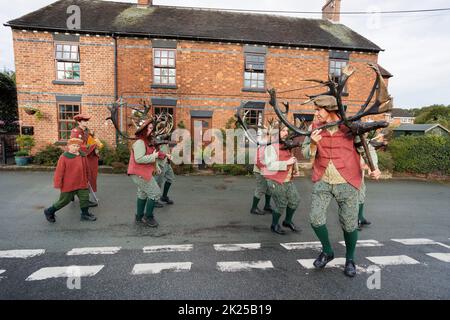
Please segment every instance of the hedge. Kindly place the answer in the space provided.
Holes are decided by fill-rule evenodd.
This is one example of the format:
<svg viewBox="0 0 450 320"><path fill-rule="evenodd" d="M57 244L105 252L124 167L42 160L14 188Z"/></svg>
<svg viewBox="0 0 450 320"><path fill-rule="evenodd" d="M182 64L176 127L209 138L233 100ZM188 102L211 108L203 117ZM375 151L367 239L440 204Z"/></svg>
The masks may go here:
<svg viewBox="0 0 450 320"><path fill-rule="evenodd" d="M422 136L405 136L396 138L389 143L389 150L394 161L394 170L398 172L404 172L426 174L433 173L446 175L450 174L450 138L433 135L426 135Z"/></svg>

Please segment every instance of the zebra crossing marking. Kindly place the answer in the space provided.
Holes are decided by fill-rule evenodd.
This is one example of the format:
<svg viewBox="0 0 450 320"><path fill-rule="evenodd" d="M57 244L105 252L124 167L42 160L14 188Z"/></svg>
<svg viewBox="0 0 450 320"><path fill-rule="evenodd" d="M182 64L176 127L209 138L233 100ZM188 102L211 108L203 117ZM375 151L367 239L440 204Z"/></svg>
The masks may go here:
<svg viewBox="0 0 450 320"><path fill-rule="evenodd" d="M265 270L269 269L273 269L274 267L271 261L229 261L227 262L217 262L217 269L222 272L232 272L245 271L249 271L253 269Z"/></svg>
<svg viewBox="0 0 450 320"><path fill-rule="evenodd" d="M87 248L75 248L69 251L66 255L70 256L83 255L108 255L115 254L120 251L121 247L91 247Z"/></svg>
<svg viewBox="0 0 450 320"><path fill-rule="evenodd" d="M376 240L358 240L356 246L357 247L377 247L384 246L384 245ZM339 243L345 247L345 241L340 241Z"/></svg>
<svg viewBox="0 0 450 320"><path fill-rule="evenodd" d="M280 243L281 246L288 250L294 250L313 249L319 249L319 251L322 247L321 243L319 241L315 241L313 242L304 242L284 243Z"/></svg>
<svg viewBox="0 0 450 320"><path fill-rule="evenodd" d="M104 265L80 266L73 265L75 266L55 267L48 267L40 269L29 276L25 281L34 281L50 279L55 278L83 277L90 277L95 276L98 272L104 268Z"/></svg>
<svg viewBox="0 0 450 320"><path fill-rule="evenodd" d="M25 259L35 257L41 255L45 253L45 249L34 249L30 250L6 250L0 251L0 258L14 258Z"/></svg>
<svg viewBox="0 0 450 320"><path fill-rule="evenodd" d="M5 278L6 277L2 276L1 275L2 274L6 272L6 270L0 270L0 281L1 280Z"/></svg>
<svg viewBox="0 0 450 320"><path fill-rule="evenodd" d="M380 266L397 265L402 265L421 264L418 261L405 255L399 255L397 256L379 256L367 257L365 258L369 260L375 264Z"/></svg>
<svg viewBox="0 0 450 320"><path fill-rule="evenodd" d="M146 253L153 253L172 252L183 252L192 251L194 245L190 244L186 244L188 245L164 245L148 246L143 248L143 252Z"/></svg>
<svg viewBox="0 0 450 320"><path fill-rule="evenodd" d="M346 259L344 258L335 258L326 265L325 268L341 268L345 266ZM316 259L298 259L297 262L305 268L308 269L316 269L313 264L315 260ZM361 273L366 272L368 270L360 266L356 265L356 267L357 271Z"/></svg>
<svg viewBox="0 0 450 320"><path fill-rule="evenodd" d="M443 246L444 247L450 249L450 246L430 239L422 238L410 238L408 239L390 239L393 241L401 243L405 245L431 245L431 244Z"/></svg>
<svg viewBox="0 0 450 320"><path fill-rule="evenodd" d="M450 253L427 253L428 256L432 257L441 261L449 263L450 261Z"/></svg>
<svg viewBox="0 0 450 320"><path fill-rule="evenodd" d="M181 272L185 272L190 271L193 262L177 262L175 263L158 263L136 264L132 271L132 275L153 274L157 274L163 271Z"/></svg>
<svg viewBox="0 0 450 320"><path fill-rule="evenodd" d="M231 252L247 250L260 249L262 244L258 243L248 243L246 244L214 244L214 249L217 251L224 251Z"/></svg>

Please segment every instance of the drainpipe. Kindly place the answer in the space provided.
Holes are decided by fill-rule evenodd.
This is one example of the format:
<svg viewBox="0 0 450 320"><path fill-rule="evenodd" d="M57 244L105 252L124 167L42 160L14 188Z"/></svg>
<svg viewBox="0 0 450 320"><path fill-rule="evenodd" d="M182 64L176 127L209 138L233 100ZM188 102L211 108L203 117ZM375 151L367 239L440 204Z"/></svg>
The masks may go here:
<svg viewBox="0 0 450 320"><path fill-rule="evenodd" d="M114 32L112 36L114 40L114 90L115 102L117 102L119 98L118 95L118 62L117 43L117 36ZM119 133L117 129L116 130L116 148L119 142ZM122 111L123 110L119 111L122 112Z"/></svg>

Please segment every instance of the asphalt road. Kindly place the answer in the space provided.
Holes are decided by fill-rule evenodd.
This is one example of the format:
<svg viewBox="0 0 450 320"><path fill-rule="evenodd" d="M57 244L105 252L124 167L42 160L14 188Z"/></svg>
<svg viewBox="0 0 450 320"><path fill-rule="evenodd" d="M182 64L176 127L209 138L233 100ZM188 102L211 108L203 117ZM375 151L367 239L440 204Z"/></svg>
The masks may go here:
<svg viewBox="0 0 450 320"><path fill-rule="evenodd" d="M130 179L123 175L99 175L99 196L100 206L91 210L98 218L97 223L80 222L78 200L57 213L57 224L51 225L45 219L42 211L58 197L58 191L52 188L52 173L33 173L1 172L0 177L0 299L264 299L450 299L450 215L450 188L448 184L412 181L392 181L368 182L368 191L366 215L373 224L360 233L360 240L373 240L376 246L358 247L356 260L361 269L357 277L350 279L344 276L340 266L317 271L307 268L307 259L314 259L320 251L313 246L302 249L288 250L280 244L317 241L308 223L311 189L312 185L308 178L300 178L296 183L302 197L301 205L293 221L302 228L302 232L281 236L269 232L271 216L256 216L249 214L254 186L253 177L178 177L170 193L176 204L156 210L156 218L161 226L156 229L147 229L134 224L135 188ZM81 277L80 289L68 289L66 277L32 280L43 268L64 267L69 266L97 266L98 270L87 277ZM336 213L337 205L331 204L328 214L328 224L331 240L337 257L345 257L345 247L338 242L343 240ZM72 248L121 247L113 254L66 255ZM45 249L44 253L27 259L5 257L6 250L21 250L26 249ZM156 245L185 245L186 251L164 252L144 252L142 248ZM218 251L213 244L255 244L260 244L256 248L239 251ZM223 262L253 262L249 270L230 270ZM375 289L368 289L367 280L374 274L366 269L373 265L381 266L380 272L376 274ZM177 270L154 271L155 264L163 264L166 269L169 263L179 263L185 267ZM150 264L153 274L136 274L141 264ZM413 239L420 244L406 245L391 239ZM379 257L387 261L387 266L376 262ZM392 257L402 257L400 263Z"/></svg>

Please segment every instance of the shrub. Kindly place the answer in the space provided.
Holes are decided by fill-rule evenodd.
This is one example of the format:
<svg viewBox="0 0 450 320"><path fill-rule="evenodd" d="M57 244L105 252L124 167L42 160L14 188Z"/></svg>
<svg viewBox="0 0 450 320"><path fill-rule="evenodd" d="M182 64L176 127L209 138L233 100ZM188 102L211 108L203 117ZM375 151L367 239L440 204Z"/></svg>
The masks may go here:
<svg viewBox="0 0 450 320"><path fill-rule="evenodd" d="M20 151L23 151L27 152L27 155L31 155L30 154L31 149L35 146L35 140L33 136L29 135L19 135L18 137L17 135L16 141L20 149Z"/></svg>
<svg viewBox="0 0 450 320"><path fill-rule="evenodd" d="M387 171L392 172L394 168L394 162L390 153L386 151L379 151L377 152L378 158L378 163L379 169L383 171Z"/></svg>
<svg viewBox="0 0 450 320"><path fill-rule="evenodd" d="M450 174L450 140L448 137L444 137L433 135L427 135L423 136L405 136L394 139L390 144L389 147L390 152L394 161L394 170L400 172L405 172L426 174L430 173L445 174Z"/></svg>
<svg viewBox="0 0 450 320"><path fill-rule="evenodd" d="M104 146L100 151L100 159L102 160L103 164L108 166L112 166L112 164L116 162L119 163L128 164L130 155L130 152L126 143L119 143L116 149L111 148L106 142L102 141L104 145Z"/></svg>
<svg viewBox="0 0 450 320"><path fill-rule="evenodd" d="M43 149L36 153L33 160L33 163L41 165L50 166L56 166L57 163L59 158L64 151L60 148L56 146L52 145L48 145Z"/></svg>
<svg viewBox="0 0 450 320"><path fill-rule="evenodd" d="M215 164L212 166L212 170L217 174L234 175L247 175L251 173L252 171L252 166L235 164Z"/></svg>
<svg viewBox="0 0 450 320"><path fill-rule="evenodd" d="M15 153L16 158L17 157L25 157L29 155L27 151L21 150Z"/></svg>

